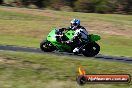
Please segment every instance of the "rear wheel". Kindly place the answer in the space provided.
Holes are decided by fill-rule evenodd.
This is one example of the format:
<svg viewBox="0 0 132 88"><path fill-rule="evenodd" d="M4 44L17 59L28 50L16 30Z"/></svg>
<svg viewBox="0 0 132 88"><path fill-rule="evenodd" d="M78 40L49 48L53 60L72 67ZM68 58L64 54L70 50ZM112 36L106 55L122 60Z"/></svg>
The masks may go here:
<svg viewBox="0 0 132 88"><path fill-rule="evenodd" d="M92 57L98 54L100 50L100 46L95 42L91 42L93 43L89 43L84 47L82 52L84 56L91 57Z"/></svg>
<svg viewBox="0 0 132 88"><path fill-rule="evenodd" d="M51 42L50 42L46 40L45 40L41 42L40 45L40 49L45 52L51 52L55 50L55 49Z"/></svg>

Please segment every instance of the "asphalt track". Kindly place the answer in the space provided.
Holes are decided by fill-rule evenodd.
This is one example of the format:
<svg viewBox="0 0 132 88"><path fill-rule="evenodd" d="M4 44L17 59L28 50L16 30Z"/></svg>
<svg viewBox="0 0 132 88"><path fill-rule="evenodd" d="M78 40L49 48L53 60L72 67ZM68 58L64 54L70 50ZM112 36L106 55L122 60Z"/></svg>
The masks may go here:
<svg viewBox="0 0 132 88"><path fill-rule="evenodd" d="M0 45L0 50L3 51L3 50L8 51L24 52L41 53L43 54L46 53L46 52L41 51L39 48L24 47L20 47L11 45ZM119 62L123 62L132 64L132 57L126 57L122 56L118 57L120 56L114 56L104 55L98 54L100 55L97 55L94 57L95 59L104 60L114 61ZM60 52L54 51L56 52L52 52L53 54L62 55L69 55L72 56L70 55L75 56L73 53L61 52ZM79 56L87 58L88 57L86 57L82 55L77 55ZM47 53L49 54L51 54L51 53Z"/></svg>

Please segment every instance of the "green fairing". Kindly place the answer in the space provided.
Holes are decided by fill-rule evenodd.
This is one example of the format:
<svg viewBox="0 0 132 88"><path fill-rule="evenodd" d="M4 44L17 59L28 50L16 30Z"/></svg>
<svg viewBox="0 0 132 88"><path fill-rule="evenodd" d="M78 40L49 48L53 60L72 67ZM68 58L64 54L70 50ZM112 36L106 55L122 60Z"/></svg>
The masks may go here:
<svg viewBox="0 0 132 88"><path fill-rule="evenodd" d="M51 32L48 34L47 39L49 41L58 49L56 50L65 51L70 51L71 49L71 47L66 44L62 44L62 43L56 41L56 36L55 31L56 33L56 28L53 28ZM98 35L90 34L90 38L89 36L90 40L89 38L90 42L94 42L99 40L102 38ZM65 31L64 33L69 40L73 38L74 32L75 31L70 30L69 31Z"/></svg>
<svg viewBox="0 0 132 88"><path fill-rule="evenodd" d="M53 42L57 42L56 39L55 34L56 36L55 31L57 30L54 29L48 34L47 39L48 41Z"/></svg>

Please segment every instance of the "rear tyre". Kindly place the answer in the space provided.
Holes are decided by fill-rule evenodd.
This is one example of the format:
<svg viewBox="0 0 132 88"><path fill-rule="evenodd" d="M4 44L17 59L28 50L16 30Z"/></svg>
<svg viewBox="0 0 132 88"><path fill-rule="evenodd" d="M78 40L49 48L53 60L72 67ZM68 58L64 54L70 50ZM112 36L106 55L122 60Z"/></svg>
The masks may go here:
<svg viewBox="0 0 132 88"><path fill-rule="evenodd" d="M82 53L83 55L88 57L92 57L98 54L100 50L100 46L95 42L91 42L93 43L88 43L83 49Z"/></svg>
<svg viewBox="0 0 132 88"><path fill-rule="evenodd" d="M51 52L55 50L55 49L51 42L50 42L46 40L45 40L41 42L40 45L40 49L45 52Z"/></svg>
<svg viewBox="0 0 132 88"><path fill-rule="evenodd" d="M79 53L78 52L74 52L74 55L78 55Z"/></svg>

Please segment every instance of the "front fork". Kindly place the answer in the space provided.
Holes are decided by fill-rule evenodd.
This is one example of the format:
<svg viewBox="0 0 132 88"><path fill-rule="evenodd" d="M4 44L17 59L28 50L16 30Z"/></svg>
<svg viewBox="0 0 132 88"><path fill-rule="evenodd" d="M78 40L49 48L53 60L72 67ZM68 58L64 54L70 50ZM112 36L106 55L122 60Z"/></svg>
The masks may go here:
<svg viewBox="0 0 132 88"><path fill-rule="evenodd" d="M82 49L87 45L85 44L80 47L79 46L79 51L81 54L81 52L86 50Z"/></svg>

